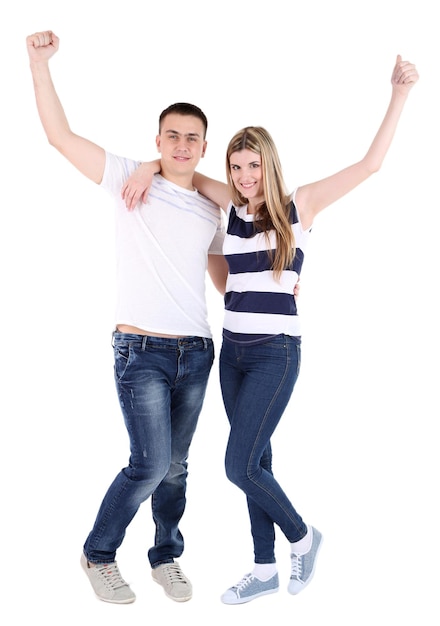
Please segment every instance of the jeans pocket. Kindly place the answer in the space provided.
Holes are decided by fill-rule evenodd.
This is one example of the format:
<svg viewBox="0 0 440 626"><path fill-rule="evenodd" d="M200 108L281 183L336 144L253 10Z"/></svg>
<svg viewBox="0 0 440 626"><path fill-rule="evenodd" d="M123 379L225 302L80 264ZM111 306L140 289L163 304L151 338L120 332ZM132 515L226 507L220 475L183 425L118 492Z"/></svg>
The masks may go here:
<svg viewBox="0 0 440 626"><path fill-rule="evenodd" d="M114 348L114 366L115 376L117 380L121 380L126 372L130 362L131 352L129 344L125 344L123 345L116 345Z"/></svg>

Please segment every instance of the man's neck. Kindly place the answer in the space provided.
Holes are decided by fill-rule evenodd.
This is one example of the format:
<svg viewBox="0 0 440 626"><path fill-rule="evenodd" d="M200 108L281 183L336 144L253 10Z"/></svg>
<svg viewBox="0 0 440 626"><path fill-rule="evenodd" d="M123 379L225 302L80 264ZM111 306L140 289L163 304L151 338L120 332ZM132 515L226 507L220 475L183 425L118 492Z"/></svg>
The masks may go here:
<svg viewBox="0 0 440 626"><path fill-rule="evenodd" d="M194 191L193 178L193 172L189 174L178 174L171 172L165 168L162 168L161 173L160 171L161 176L170 182L187 190Z"/></svg>

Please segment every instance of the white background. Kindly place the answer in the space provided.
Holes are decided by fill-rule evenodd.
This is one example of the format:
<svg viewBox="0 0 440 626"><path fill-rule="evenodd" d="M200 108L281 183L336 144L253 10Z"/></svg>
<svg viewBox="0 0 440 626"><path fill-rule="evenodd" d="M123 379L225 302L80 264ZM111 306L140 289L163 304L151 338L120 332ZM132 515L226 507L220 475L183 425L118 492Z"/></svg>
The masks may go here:
<svg viewBox="0 0 440 626"><path fill-rule="evenodd" d="M284 0L202 2L197 0L149 2L27 0L3 3L0 10L2 207L0 228L2 361L1 477L2 599L0 618L3 624L23 624L25 618L39 618L46 624L168 622L189 625L201 620L266 625L270 620L301 625L439 624L438 399L439 310L438 297L439 42L435 3L384 0L288 3ZM120 568L139 598L132 606L116 606L97 601L79 565L80 552L107 486L128 458L128 442L114 389L112 348L114 268L112 207L106 194L78 173L47 143L37 115L25 43L26 35L50 28L61 38L60 50L51 63L54 81L73 130L116 153L145 160L154 157L158 114L173 101L190 101L200 106L209 117L208 150L199 171L224 179L224 154L229 137L244 124L267 126L278 146L290 189L332 173L364 156L389 103L391 74L397 53L417 64L421 78L412 91L382 170L317 219L303 271L299 306L304 325L302 371L290 405L273 440L275 474L306 521L323 531L324 542L313 584L297 598L286 593L289 571L288 543L279 532L277 548L281 591L238 608L220 604L219 595L252 568L252 547L244 497L224 476L223 458L228 429L219 392L217 360L190 456L187 510L182 525L187 547L179 562L194 584L194 599L182 605L170 601L152 580L146 553L154 538L149 503L140 509L118 554ZM222 298L207 284L210 315L218 355L221 340Z"/></svg>

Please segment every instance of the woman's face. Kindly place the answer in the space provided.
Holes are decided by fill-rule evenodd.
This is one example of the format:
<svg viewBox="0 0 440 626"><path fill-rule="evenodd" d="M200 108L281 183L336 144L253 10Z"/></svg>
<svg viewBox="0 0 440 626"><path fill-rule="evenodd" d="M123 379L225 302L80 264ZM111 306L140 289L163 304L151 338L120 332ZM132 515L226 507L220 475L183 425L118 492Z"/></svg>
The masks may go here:
<svg viewBox="0 0 440 626"><path fill-rule="evenodd" d="M248 149L243 150L232 153L229 160L231 178L236 189L240 192L242 196L249 200L260 202L264 200L263 176L261 164L261 159L260 155Z"/></svg>

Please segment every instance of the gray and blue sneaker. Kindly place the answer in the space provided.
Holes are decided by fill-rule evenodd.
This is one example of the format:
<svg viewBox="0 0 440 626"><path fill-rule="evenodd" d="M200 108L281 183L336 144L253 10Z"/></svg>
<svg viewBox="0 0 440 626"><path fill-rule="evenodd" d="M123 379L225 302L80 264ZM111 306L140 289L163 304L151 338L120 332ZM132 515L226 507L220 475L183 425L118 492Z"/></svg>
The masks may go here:
<svg viewBox="0 0 440 626"><path fill-rule="evenodd" d="M277 592L279 588L279 581L277 573L265 582L261 581L251 573L249 573L243 577L241 581L226 591L221 597L221 601L225 604L239 604L248 602L261 596Z"/></svg>
<svg viewBox="0 0 440 626"><path fill-rule="evenodd" d="M314 574L317 556L322 543L322 536L320 532L310 525L307 531L312 533L312 539L311 546L308 552L302 554L292 553L291 556L291 574L288 589L288 593L295 595L302 591L310 582Z"/></svg>

